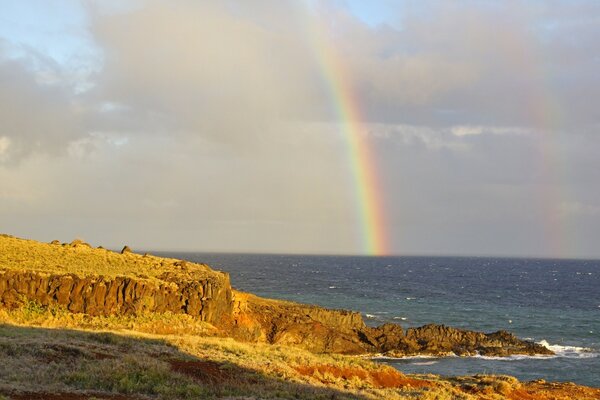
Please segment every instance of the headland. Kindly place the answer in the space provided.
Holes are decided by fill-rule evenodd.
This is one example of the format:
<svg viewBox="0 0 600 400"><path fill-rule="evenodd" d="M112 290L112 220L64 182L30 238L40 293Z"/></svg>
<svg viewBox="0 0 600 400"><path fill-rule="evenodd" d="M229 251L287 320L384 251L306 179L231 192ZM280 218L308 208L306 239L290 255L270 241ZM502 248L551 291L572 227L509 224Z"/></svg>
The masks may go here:
<svg viewBox="0 0 600 400"><path fill-rule="evenodd" d="M368 327L359 312L327 309L317 306L263 298L232 288L228 273L213 270L207 265L131 252L127 247L121 253L93 247L83 241L43 243L2 235L0 241L0 349L11 370L0 370L0 393L11 398L40 398L35 393L104 398L164 398L193 398L197 392L208 398L273 398L415 398L539 398L544 393L559 398L577 393L578 398L600 398L600 390L569 384L537 382L522 383L511 377L482 376L455 378L405 375L394 369L368 360L373 356L468 356L553 355L552 351L537 343L520 339L506 331L483 333L434 324L406 329L396 324ZM32 387L22 363L45 372L41 391ZM114 371L122 371L123 385L115 384ZM44 363L53 363L57 376L48 371ZM83 368L81 377L72 370L77 364Z"/></svg>

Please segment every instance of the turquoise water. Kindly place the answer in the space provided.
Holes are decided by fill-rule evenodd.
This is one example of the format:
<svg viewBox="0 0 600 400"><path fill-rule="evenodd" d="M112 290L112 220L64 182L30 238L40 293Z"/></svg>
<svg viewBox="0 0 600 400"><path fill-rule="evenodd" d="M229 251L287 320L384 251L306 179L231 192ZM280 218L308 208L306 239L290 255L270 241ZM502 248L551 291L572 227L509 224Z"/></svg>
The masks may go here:
<svg viewBox="0 0 600 400"><path fill-rule="evenodd" d="M512 375L527 380L540 378L555 381L571 381L600 388L600 260L563 260L440 257L376 257L224 254L171 253L170 256L207 263L217 269L229 272L234 287L263 296L360 311L368 324L376 325L386 322L394 322L406 327L435 323L488 332L504 329L511 331L519 337L545 343L557 353L557 357L514 357L503 359L491 359L480 357L417 358L382 360L405 372L450 375L463 375L480 373Z"/></svg>

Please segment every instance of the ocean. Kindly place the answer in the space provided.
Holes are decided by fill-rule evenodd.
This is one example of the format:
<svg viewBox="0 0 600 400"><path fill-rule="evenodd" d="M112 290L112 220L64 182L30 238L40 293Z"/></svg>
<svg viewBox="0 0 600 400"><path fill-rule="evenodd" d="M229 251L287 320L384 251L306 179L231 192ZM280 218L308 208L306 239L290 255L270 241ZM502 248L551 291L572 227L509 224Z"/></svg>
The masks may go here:
<svg viewBox="0 0 600 400"><path fill-rule="evenodd" d="M521 338L543 343L556 352L556 357L535 357L515 356L506 358L469 357L378 359L406 373L430 373L443 375L504 374L515 376L522 380L544 379L550 381L568 381L600 388L600 260L567 260L466 257L377 257L185 253L160 253L164 255L209 264L215 269L229 272L234 288L262 296L314 304L326 307L360 311L371 326L393 321L406 328L430 323L443 324L466 329L490 332L502 329L511 331Z"/></svg>

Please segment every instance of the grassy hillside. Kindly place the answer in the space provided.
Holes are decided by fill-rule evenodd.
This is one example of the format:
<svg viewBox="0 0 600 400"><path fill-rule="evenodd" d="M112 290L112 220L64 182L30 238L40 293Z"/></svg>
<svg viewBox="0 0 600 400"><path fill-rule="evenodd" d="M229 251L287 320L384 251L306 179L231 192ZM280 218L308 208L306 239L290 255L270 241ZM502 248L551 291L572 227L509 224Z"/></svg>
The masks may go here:
<svg viewBox="0 0 600 400"><path fill-rule="evenodd" d="M360 357L316 354L293 347L240 343L232 339L211 336L211 327L186 315L173 314L120 317L94 317L29 303L18 309L0 311L0 399L81 399L94 398L117 399L246 399L491 399L600 399L600 390L568 384L555 384L543 382L521 383L514 378L503 376L484 376L444 378L431 375L421 376L404 375L392 368Z"/></svg>
<svg viewBox="0 0 600 400"><path fill-rule="evenodd" d="M16 238L6 235L0 235L0 270L26 270L47 273L72 273L83 277L88 276L103 276L108 278L120 276L144 279L160 279L161 274L170 273L180 274L182 279L191 280L221 275L204 264L199 264L173 259L152 256L148 254L144 255L127 252L123 254L100 248L93 248L88 244L79 240L68 243L56 243L51 245L30 240Z"/></svg>
<svg viewBox="0 0 600 400"><path fill-rule="evenodd" d="M573 385L541 382L520 383L513 377L480 376L450 378L405 375L391 367L373 362L364 357L313 353L297 347L260 343L242 343L226 336L229 325L216 327L196 315L179 312L151 312L141 307L130 313L82 313L73 308L74 301L85 293L71 290L69 302L49 301L42 304L34 299L21 297L10 305L0 302L0 400L53 399L57 400L104 399L374 399L566 399L600 399L600 390ZM40 274L117 277L122 276L161 281L165 275L183 277L183 281L192 282L197 279L223 279L223 275L203 265L145 255L120 254L102 249L94 249L81 242L49 245L2 235L0 239L0 272L4 271L4 294L21 286L24 293L36 293L41 288L30 287L33 281L14 284L20 272L33 271ZM340 327L349 332L362 325L358 314L334 311L257 298L248 294L236 293L236 312L241 313L234 324L241 324L247 316L273 314L266 319L284 319L278 327L310 316L310 327L320 330L324 340L329 340L332 331L327 331L320 322L333 318ZM288 327L288 336L298 330L293 324ZM246 321L249 329L254 327L252 321ZM59 296L61 292L51 292L51 296Z"/></svg>

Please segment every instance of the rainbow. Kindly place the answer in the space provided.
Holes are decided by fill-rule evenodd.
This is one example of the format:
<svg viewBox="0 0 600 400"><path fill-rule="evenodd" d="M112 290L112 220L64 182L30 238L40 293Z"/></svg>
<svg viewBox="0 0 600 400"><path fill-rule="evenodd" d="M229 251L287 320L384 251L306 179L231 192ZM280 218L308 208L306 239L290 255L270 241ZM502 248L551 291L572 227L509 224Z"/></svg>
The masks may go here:
<svg viewBox="0 0 600 400"><path fill-rule="evenodd" d="M567 168L558 144L560 131L563 121L563 107L560 103L559 98L552 89L549 73L545 68L541 53L542 49L535 45L534 40L519 40L515 37L512 44L513 56L519 61L524 76L528 78L528 85L524 93L527 104L525 111L526 116L538 135L538 144L532 157L536 162L539 173L538 180L538 201L540 205L542 230L544 247L541 255L556 257L569 257L574 248L567 224L567 220L561 212L561 205L570 197L567 189L565 173Z"/></svg>
<svg viewBox="0 0 600 400"><path fill-rule="evenodd" d="M319 65L342 129L354 184L357 212L360 228L359 240L363 252L369 255L384 255L389 254L389 249L382 193L377 166L369 141L360 103L352 84L350 75L330 40L324 25L312 23L311 36Z"/></svg>

